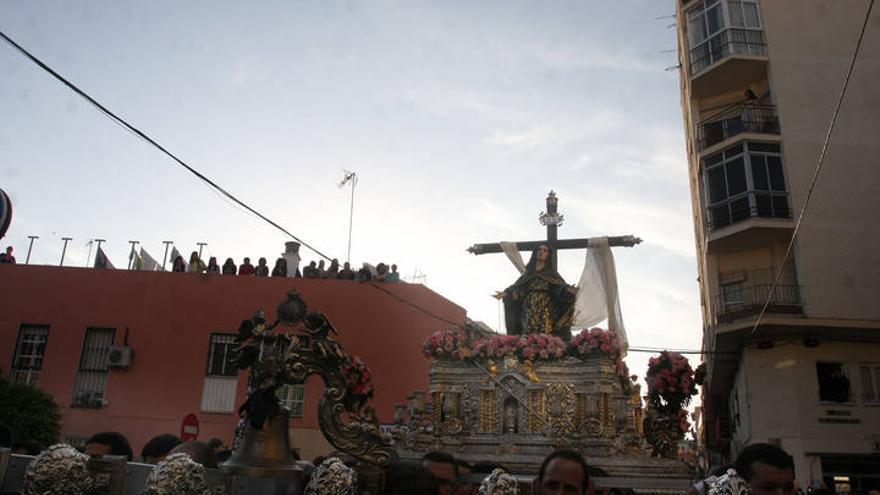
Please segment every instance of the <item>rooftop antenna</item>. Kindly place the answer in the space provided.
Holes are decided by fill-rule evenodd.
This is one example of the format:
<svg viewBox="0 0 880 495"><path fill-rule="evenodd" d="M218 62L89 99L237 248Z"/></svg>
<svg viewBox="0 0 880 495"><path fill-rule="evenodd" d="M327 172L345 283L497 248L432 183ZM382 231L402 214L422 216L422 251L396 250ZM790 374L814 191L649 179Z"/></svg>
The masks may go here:
<svg viewBox="0 0 880 495"><path fill-rule="evenodd" d="M25 264L29 264L29 262L31 255L34 240L39 238L39 236L29 235L31 236L28 236L29 241L29 245L25 262Z"/></svg>
<svg viewBox="0 0 880 495"><path fill-rule="evenodd" d="M62 237L63 243L63 248L60 261L59 266L63 266L64 258L65 258L66 250L68 243L68 242L73 239L69 237Z"/></svg>
<svg viewBox="0 0 880 495"><path fill-rule="evenodd" d="M164 252L163 258L162 271L165 271L165 268L168 255L169 245L173 244L173 241L162 241L165 246L165 254Z"/></svg>
<svg viewBox="0 0 880 495"><path fill-rule="evenodd" d="M358 177L357 173L353 171L343 170L344 174L343 179L339 182L338 187L341 188L350 183L351 184L350 205L350 217L349 228L348 245L346 261L350 263L351 240L352 236L353 216L354 194L356 185L358 181Z"/></svg>

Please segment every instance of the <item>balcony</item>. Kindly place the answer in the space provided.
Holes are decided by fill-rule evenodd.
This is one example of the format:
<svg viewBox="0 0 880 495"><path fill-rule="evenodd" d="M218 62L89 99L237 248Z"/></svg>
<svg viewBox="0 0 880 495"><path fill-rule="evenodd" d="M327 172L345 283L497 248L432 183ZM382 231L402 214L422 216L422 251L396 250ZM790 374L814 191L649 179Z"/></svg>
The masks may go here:
<svg viewBox="0 0 880 495"><path fill-rule="evenodd" d="M771 283L764 283L749 285L738 283L724 288L723 293L716 296L716 316L718 324L723 324L759 315L773 287ZM777 285L773 291L766 312L774 314L791 314L798 315L803 314L803 304L801 298L800 285Z"/></svg>
<svg viewBox="0 0 880 495"><path fill-rule="evenodd" d="M689 71L691 75L691 92L693 96L699 98L731 91L748 86L752 82L759 81L766 77L767 54L764 33L759 29L731 27L720 31L694 47L689 51Z"/></svg>
<svg viewBox="0 0 880 495"><path fill-rule="evenodd" d="M772 105L761 105L745 103L734 106L707 118L698 124L698 148L701 152L711 147L744 133L778 135L780 134L779 122L776 107Z"/></svg>
<svg viewBox="0 0 880 495"><path fill-rule="evenodd" d="M711 232L743 221L755 218L780 219L791 219L792 213L789 204L789 194L785 192L755 191L747 191L719 204L714 205L709 208L709 218L708 227Z"/></svg>

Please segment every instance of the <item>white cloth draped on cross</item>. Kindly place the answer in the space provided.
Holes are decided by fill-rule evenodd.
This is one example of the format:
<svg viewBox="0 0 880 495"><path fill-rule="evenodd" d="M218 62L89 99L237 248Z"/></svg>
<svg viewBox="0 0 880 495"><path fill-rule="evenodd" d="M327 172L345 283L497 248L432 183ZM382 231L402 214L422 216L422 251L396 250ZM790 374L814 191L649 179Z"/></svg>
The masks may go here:
<svg viewBox="0 0 880 495"><path fill-rule="evenodd" d="M618 294L616 270L612 252L609 245L608 237L599 237L589 239L584 268L578 284L578 290L575 302L573 328L589 328L607 319L609 330L615 333L625 350L629 347L622 317ZM525 264L515 242L500 242L501 249L521 274L525 271Z"/></svg>

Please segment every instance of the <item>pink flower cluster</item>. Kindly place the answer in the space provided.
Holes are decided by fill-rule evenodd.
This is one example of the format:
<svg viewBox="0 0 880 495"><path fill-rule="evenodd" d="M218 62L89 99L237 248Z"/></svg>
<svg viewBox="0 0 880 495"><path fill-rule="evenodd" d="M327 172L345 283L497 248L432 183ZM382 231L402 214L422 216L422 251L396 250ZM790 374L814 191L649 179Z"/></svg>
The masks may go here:
<svg viewBox="0 0 880 495"><path fill-rule="evenodd" d="M566 343L560 338L555 336L542 334L528 334L530 335L520 337L520 356L527 360L543 359L543 360L560 358L564 356L567 350Z"/></svg>
<svg viewBox="0 0 880 495"><path fill-rule="evenodd" d="M495 335L488 339L479 339L473 343L472 351L473 357L493 359L503 357L507 355L516 355L522 346L521 338L517 336L501 335Z"/></svg>
<svg viewBox="0 0 880 495"><path fill-rule="evenodd" d="M615 334L609 331L598 328L591 328L593 329L585 330L572 338L571 344L574 355L584 357L589 355L602 353L608 355L616 356L620 354L622 347Z"/></svg>
<svg viewBox="0 0 880 495"><path fill-rule="evenodd" d="M369 368L359 357L355 356L350 362L343 367L342 371L346 378L346 384L349 393L355 398L356 402L365 402L373 397L373 387L371 381L371 372Z"/></svg>
<svg viewBox="0 0 880 495"><path fill-rule="evenodd" d="M467 348L466 338L461 332L453 330L441 330L433 333L423 345L423 355L428 358L453 357L460 357L460 348Z"/></svg>
<svg viewBox="0 0 880 495"><path fill-rule="evenodd" d="M646 380L649 395L661 398L668 403L687 404L691 396L696 394L696 389L694 381L694 372L686 358L680 354L663 350L660 355L649 360Z"/></svg>

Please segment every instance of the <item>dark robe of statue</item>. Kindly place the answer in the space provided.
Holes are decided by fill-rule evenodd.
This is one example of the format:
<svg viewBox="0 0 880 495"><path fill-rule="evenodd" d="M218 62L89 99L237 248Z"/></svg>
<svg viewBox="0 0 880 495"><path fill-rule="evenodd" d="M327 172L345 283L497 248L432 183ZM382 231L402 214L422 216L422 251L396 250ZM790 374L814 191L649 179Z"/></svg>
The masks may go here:
<svg viewBox="0 0 880 495"><path fill-rule="evenodd" d="M542 243L534 250L523 274L509 287L501 295L504 305L506 326L508 335L520 335L532 333L552 334L567 341L571 339L571 326L576 292L574 288L568 285L556 271L550 247ZM542 264L538 261L543 261L542 269L538 269Z"/></svg>

